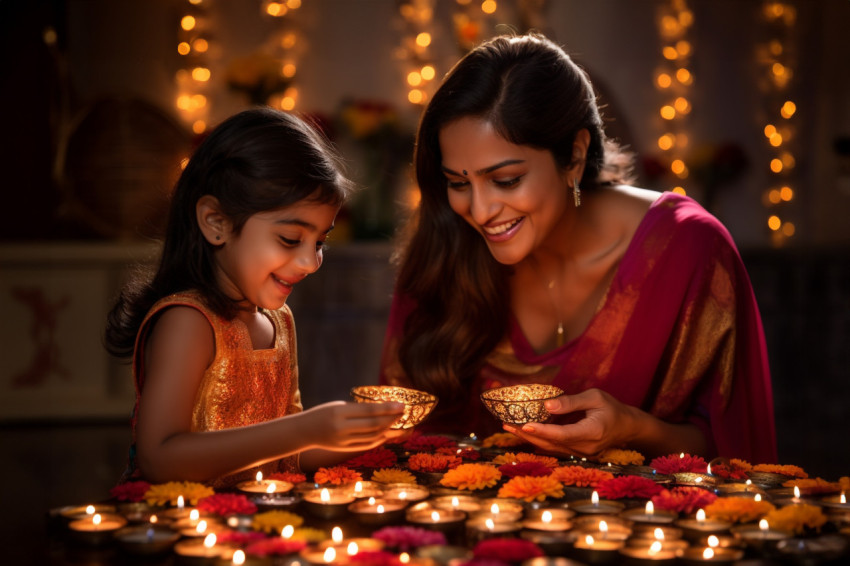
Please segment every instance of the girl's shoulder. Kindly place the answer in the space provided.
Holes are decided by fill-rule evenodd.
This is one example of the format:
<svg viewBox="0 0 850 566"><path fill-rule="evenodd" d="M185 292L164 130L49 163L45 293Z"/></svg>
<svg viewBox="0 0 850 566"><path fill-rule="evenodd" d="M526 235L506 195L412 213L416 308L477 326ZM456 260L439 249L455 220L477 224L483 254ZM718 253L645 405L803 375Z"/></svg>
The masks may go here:
<svg viewBox="0 0 850 566"><path fill-rule="evenodd" d="M176 306L183 306L190 307L202 312L208 318L218 318L214 311L209 306L202 295L198 291L192 290L175 293L158 300L149 310L145 318L148 320L164 310Z"/></svg>

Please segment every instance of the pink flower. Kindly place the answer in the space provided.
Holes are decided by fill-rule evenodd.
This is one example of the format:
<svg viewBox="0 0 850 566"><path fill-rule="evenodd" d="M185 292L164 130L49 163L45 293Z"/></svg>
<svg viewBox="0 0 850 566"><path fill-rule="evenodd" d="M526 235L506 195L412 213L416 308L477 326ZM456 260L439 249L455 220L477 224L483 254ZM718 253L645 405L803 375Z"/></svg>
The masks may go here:
<svg viewBox="0 0 850 566"><path fill-rule="evenodd" d="M634 498L641 498L648 499L662 491L664 488L654 482L653 480L637 476L627 475L603 481L598 484L596 489L600 498L609 499Z"/></svg>
<svg viewBox="0 0 850 566"><path fill-rule="evenodd" d="M280 556L293 554L298 552L307 546L307 542L303 540L299 540L285 539L281 537L270 537L255 541L247 545L245 550L247 554L255 556Z"/></svg>
<svg viewBox="0 0 850 566"><path fill-rule="evenodd" d="M373 533L372 537L383 542L388 547L404 552L423 546L430 545L446 545L446 539L443 533L418 527L404 526L392 526L385 527Z"/></svg>
<svg viewBox="0 0 850 566"><path fill-rule="evenodd" d="M671 455L654 458L649 465L659 473L664 474L671 474L688 472L693 473L706 473L707 469L707 464L702 457L684 454L678 455Z"/></svg>
<svg viewBox="0 0 850 566"><path fill-rule="evenodd" d="M542 549L531 541L515 538L493 538L491 539L486 539L476 544L472 551L476 562L481 559L486 560L497 560L507 562L521 562L536 557L544 556Z"/></svg>
<svg viewBox="0 0 850 566"><path fill-rule="evenodd" d="M549 467L539 462L531 461L523 462L504 464L497 469L505 476L511 478L518 476L526 476L539 477L551 475L552 471Z"/></svg>
<svg viewBox="0 0 850 566"><path fill-rule="evenodd" d="M386 551L361 551L347 558L349 564L356 564L362 566L401 566L402 563L397 555Z"/></svg>
<svg viewBox="0 0 850 566"><path fill-rule="evenodd" d="M253 514L257 512L257 507L244 494L222 493L218 493L199 500L197 507L200 511L222 516L233 514Z"/></svg>
<svg viewBox="0 0 850 566"><path fill-rule="evenodd" d="M115 486L110 490L110 495L114 498L120 501L141 502L144 498L144 496L149 489L151 484L145 481L129 481Z"/></svg>

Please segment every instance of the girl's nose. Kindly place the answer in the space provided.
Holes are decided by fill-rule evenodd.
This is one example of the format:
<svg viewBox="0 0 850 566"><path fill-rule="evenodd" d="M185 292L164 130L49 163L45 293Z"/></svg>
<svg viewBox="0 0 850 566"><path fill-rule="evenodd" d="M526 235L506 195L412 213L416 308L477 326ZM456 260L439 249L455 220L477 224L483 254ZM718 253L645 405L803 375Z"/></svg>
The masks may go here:
<svg viewBox="0 0 850 566"><path fill-rule="evenodd" d="M321 249L310 249L306 245L304 252L299 254L298 259L298 265L302 272L304 277L317 271L322 263L322 253Z"/></svg>

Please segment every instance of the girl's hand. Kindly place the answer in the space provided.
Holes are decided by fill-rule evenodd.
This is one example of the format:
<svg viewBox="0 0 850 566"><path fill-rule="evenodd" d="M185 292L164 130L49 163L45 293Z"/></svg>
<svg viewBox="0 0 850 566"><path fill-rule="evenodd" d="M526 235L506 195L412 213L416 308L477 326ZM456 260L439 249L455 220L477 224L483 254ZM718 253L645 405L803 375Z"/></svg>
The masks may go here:
<svg viewBox="0 0 850 566"><path fill-rule="evenodd" d="M545 402L546 409L553 414L566 414L578 411L585 411L585 417L573 424L553 424L529 423L519 427L507 424L503 425L504 430L511 432L528 442L550 452L583 457L593 457L608 448L623 446L631 440L635 432L636 417L634 408L620 402L606 392L596 389L590 389L575 395L564 395Z"/></svg>
<svg viewBox="0 0 850 566"><path fill-rule="evenodd" d="M403 414L404 405L399 403L349 403L342 401L334 401L317 406L302 413L299 417L305 421L303 431L313 439L312 443L315 447L338 451L365 451L378 446L400 432L389 428L392 423Z"/></svg>

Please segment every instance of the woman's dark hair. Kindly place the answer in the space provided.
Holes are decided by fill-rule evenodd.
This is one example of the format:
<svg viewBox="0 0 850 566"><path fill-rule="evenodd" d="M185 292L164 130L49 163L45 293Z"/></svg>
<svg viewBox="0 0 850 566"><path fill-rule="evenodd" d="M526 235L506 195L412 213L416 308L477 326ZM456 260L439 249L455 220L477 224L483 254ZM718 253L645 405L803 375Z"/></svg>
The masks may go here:
<svg viewBox="0 0 850 566"><path fill-rule="evenodd" d="M171 200L168 222L159 264L152 278L139 275L125 287L107 318L105 344L111 354L121 357L131 357L140 325L151 306L158 300L173 293L193 289L199 291L213 310L226 318L234 318L238 306L215 285L214 247L203 236L196 218L196 204L203 195L215 196L237 235L251 216L257 213L286 207L306 199L340 207L351 192L353 185L343 176L340 158L325 137L314 127L295 115L268 108L253 108L239 113L225 120L206 137L191 157L176 184Z"/></svg>
<svg viewBox="0 0 850 566"><path fill-rule="evenodd" d="M414 160L416 177L421 193L421 202L409 224L397 259L400 263L397 291L413 299L417 305L406 320L398 352L401 365L412 385L450 399L481 367L485 359L503 337L509 321L509 268L496 262L480 235L449 207L438 136L442 128L459 118L474 117L487 121L508 142L550 151L558 167L567 168L573 165L573 144L577 133L584 128L591 134L581 184L583 191L603 183L624 181L605 174L606 149L617 155L617 147L606 140L594 90L585 72L557 45L539 34L516 36L500 36L481 44L461 59L448 74L424 111L418 128Z"/></svg>

